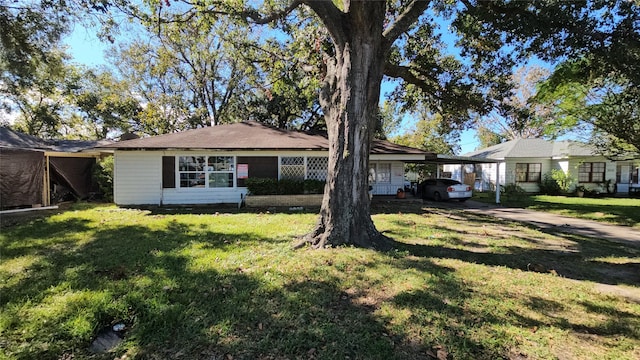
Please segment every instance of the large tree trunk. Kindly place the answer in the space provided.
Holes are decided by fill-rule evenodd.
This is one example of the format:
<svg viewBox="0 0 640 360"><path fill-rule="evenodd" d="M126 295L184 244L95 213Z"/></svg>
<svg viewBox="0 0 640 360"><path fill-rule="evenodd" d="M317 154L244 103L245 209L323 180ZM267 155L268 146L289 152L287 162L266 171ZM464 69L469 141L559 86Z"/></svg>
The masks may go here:
<svg viewBox="0 0 640 360"><path fill-rule="evenodd" d="M341 22L338 29L330 29L334 43L335 54L327 59L325 83L320 98L324 111L328 130L329 142L328 177L319 219L313 231L307 235L301 244L310 244L316 248L348 244L367 248L390 249L391 241L376 229L371 218L368 191L369 155L370 145L375 125L375 116L377 112L386 51L383 48L382 26L385 14L385 2L352 3Z"/></svg>

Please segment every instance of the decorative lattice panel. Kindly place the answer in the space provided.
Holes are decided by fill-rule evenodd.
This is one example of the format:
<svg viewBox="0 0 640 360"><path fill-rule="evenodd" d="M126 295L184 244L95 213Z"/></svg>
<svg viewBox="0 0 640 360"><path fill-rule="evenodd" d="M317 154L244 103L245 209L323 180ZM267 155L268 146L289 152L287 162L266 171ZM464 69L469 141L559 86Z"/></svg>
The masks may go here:
<svg viewBox="0 0 640 360"><path fill-rule="evenodd" d="M280 160L280 177L283 179L304 179L305 175L304 157L282 157Z"/></svg>
<svg viewBox="0 0 640 360"><path fill-rule="evenodd" d="M328 157L307 157L307 178L315 180L326 180L328 172Z"/></svg>

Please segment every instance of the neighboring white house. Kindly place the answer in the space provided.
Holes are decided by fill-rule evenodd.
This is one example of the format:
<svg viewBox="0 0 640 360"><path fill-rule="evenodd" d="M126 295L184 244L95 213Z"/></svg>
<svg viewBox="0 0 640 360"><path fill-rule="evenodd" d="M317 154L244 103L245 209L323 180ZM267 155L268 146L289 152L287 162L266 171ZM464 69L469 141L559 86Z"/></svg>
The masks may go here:
<svg viewBox="0 0 640 360"><path fill-rule="evenodd" d="M476 185L476 190L485 190L494 189L498 175L500 184L516 184L528 192L538 192L540 182L545 174L549 173L554 169L559 169L570 175L576 182L574 186L581 185L588 189L606 192L605 184L610 183L609 191L613 191L614 185L617 193L628 193L631 187L640 187L640 155L617 159L608 159L599 154L586 144L573 141L549 141L541 139L517 139L465 154L464 156L474 158L488 158L499 162L491 164L478 164L474 166L444 165L444 171L452 173L450 177L460 179L466 174L475 173Z"/></svg>
<svg viewBox="0 0 640 360"><path fill-rule="evenodd" d="M222 125L151 137L122 141L100 148L114 153L114 201L120 205L138 205L239 203L248 192L244 182L248 177L281 179L289 178L325 180L327 175L328 153L328 141L326 135L306 132L283 130L250 121L226 125ZM404 188L404 162L423 162L427 153L418 149L402 146L385 141L373 140L370 155L370 179L374 195L395 195L398 188Z"/></svg>

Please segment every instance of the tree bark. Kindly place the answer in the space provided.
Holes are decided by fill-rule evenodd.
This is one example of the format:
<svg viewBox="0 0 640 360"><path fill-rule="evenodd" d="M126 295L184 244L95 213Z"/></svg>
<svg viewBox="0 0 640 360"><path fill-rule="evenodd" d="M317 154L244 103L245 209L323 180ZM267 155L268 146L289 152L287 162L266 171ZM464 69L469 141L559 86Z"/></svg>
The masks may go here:
<svg viewBox="0 0 640 360"><path fill-rule="evenodd" d="M351 2L342 13L342 21L335 21L335 13L330 14L332 27L325 22L332 36L335 54L326 58L326 74L320 99L325 115L328 131L329 145L328 176L319 218L314 230L308 234L298 246L309 244L315 248L344 245L390 250L392 241L376 229L370 215L369 184L368 180L370 143L375 129L375 116L377 112L386 53L383 32L383 24L385 16L385 1L374 2ZM322 19L324 9L314 9Z"/></svg>

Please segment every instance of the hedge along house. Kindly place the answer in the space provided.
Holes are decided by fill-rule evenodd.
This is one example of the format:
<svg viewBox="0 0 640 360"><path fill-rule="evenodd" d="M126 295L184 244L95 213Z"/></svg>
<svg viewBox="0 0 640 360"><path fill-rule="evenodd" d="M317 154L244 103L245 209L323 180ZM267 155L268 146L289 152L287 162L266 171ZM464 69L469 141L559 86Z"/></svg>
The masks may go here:
<svg viewBox="0 0 640 360"><path fill-rule="evenodd" d="M298 179L326 180L328 163L328 138L323 134L278 129L251 121L201 128L182 132L117 142L99 149L103 151L112 151L114 155L114 201L120 205L146 205L240 203L247 194L245 183L247 178ZM374 195L395 195L399 187L404 189L404 162L423 162L427 153L418 149L402 146L387 141L373 140L370 156L370 179Z"/></svg>
<svg viewBox="0 0 640 360"><path fill-rule="evenodd" d="M470 173L475 173L476 189L493 189L498 178L500 184L516 184L528 192L535 193L540 191L540 184L545 175L554 170L562 170L565 174L569 174L575 181L573 187L579 186L599 192L615 191L620 194L626 194L640 187L640 154L629 154L624 157L609 159L597 153L597 151L586 144L573 141L549 141L542 139L517 139L465 154L466 157L491 159L496 163L490 164L481 164L474 167L461 167L457 165L448 165L445 170L451 173L453 178L466 176Z"/></svg>
<svg viewBox="0 0 640 360"><path fill-rule="evenodd" d="M0 127L0 210L20 208L47 206L62 200L68 195L73 198L84 199L89 197L91 193L97 190L93 181L92 172L96 158L100 157L100 153L92 149L97 146L106 145L108 141L62 140L46 140L14 131L5 127Z"/></svg>

